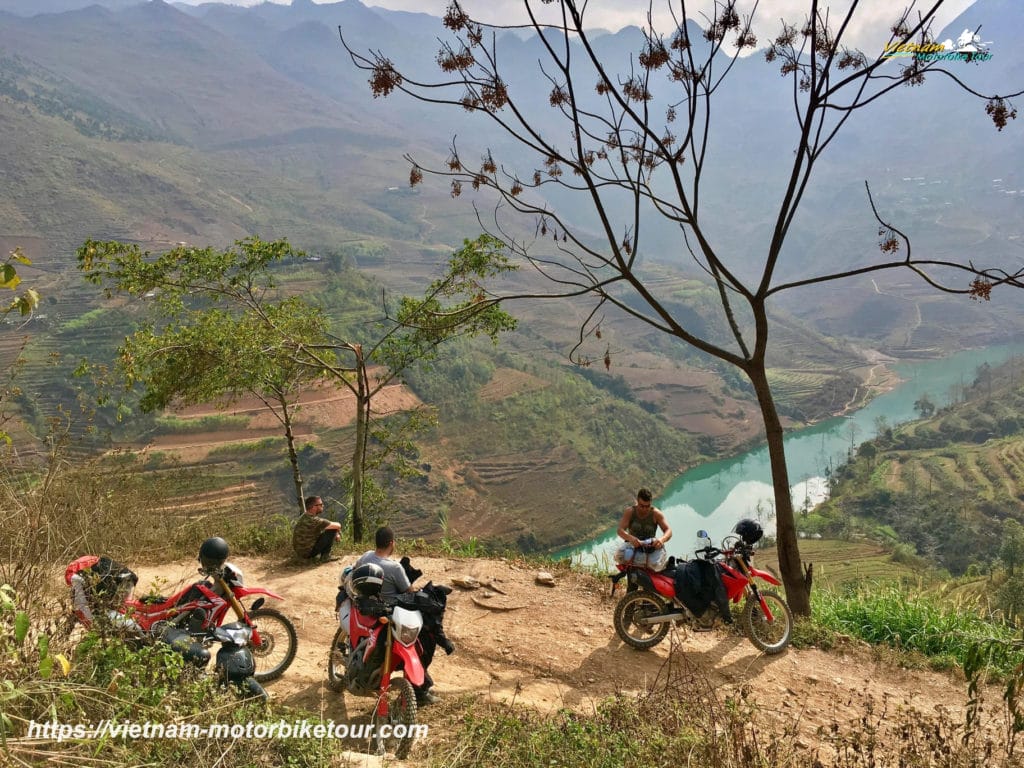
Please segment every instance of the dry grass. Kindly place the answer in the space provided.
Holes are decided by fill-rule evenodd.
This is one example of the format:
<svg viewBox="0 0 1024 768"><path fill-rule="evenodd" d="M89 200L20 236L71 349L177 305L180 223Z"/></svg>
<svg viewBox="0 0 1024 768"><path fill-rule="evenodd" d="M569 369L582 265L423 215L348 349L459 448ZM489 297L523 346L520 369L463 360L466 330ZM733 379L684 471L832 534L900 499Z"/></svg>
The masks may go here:
<svg viewBox="0 0 1024 768"><path fill-rule="evenodd" d="M428 765L449 768L546 768L551 765L586 765L592 768L617 768L623 765L701 765L719 768L862 768L899 765L908 768L1007 768L1018 765L1014 753L1003 743L998 722L968 729L945 713L926 714L893 706L888 699L869 701L858 721L851 723L835 719L815 729L804 722L806 713L781 701L754 701L746 687L724 695L680 649L674 649L649 689L638 694L620 693L602 702L589 714L564 709L552 716L516 704L466 699L445 704L445 719L458 725L429 741L423 757Z"/></svg>

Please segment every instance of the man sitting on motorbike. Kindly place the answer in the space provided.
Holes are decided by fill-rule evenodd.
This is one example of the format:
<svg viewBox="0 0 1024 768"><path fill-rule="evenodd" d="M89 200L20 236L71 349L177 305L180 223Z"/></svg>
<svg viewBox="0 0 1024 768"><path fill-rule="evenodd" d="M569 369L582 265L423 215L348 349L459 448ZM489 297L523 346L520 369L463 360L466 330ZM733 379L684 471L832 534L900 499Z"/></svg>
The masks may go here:
<svg viewBox="0 0 1024 768"><path fill-rule="evenodd" d="M667 554L663 546L672 538L672 531L663 513L652 504L652 492L646 488L641 488L637 493L635 504L625 508L617 533L624 541L614 555L616 562L621 563L631 562L636 565L645 566L656 571L663 570L667 561ZM652 551L637 553L640 546L650 547ZM660 539L657 534L659 527L663 532Z"/></svg>
<svg viewBox="0 0 1024 768"><path fill-rule="evenodd" d="M418 592L412 586L407 570L408 561L401 563L392 557L395 547L395 533L386 525L375 532L375 549L365 552L355 563L355 568L368 563L379 565L384 573L381 595L384 599L396 597L403 594ZM424 682L422 686L414 686L418 705L422 706L436 702L438 697L430 691L434 683L427 669L433 658L437 645L441 646L449 654L454 651L454 647L444 634L441 617L445 604L441 602L436 616L430 616L430 611L424 611L424 632L419 636L423 651L421 659L424 670ZM443 601L449 587L431 587L422 591L427 593L426 597L435 602Z"/></svg>

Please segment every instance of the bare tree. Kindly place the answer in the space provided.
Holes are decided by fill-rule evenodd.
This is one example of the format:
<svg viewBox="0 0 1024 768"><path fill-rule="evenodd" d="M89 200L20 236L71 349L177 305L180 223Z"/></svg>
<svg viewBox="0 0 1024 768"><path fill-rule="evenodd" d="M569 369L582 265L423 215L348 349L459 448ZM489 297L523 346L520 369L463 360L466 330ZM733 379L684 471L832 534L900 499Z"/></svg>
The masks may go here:
<svg viewBox="0 0 1024 768"><path fill-rule="evenodd" d="M431 169L409 157L413 185L427 173L449 178L453 197L467 185L492 192L499 200L492 226L514 253L554 283L551 295L591 297L594 303L570 356L584 364L583 342L599 332L602 307L613 307L742 370L753 386L763 419L772 470L780 564L790 604L798 615L809 614L810 577L802 571L779 412L767 377L766 356L770 332L769 300L785 291L887 270L909 269L938 290L986 299L996 285L1021 286L1022 272L964 262L912 256L908 237L878 214L868 189L867 199L878 222L881 257L862 267L784 279L778 274L783 247L819 159L853 113L903 87L922 84L927 74L952 78L968 95L978 97L1000 131L1017 114L1008 96L986 96L970 89L936 58L920 54L890 62L884 53L871 58L843 42L859 9L857 0L833 20L824 4L809 0L807 17L799 24L785 23L765 54L790 80L797 131L793 155L771 231L753 274L714 240L705 202L711 171L716 96L743 51L757 46L753 23L757 8L742 16L734 0L718 0L699 31L687 21L686 2L666 2L672 21L667 35L658 31L648 6L641 47L623 74L609 72L584 28L587 2L572 0L523 0L524 28L532 30L543 51L538 76L519 90L509 84L511 72L499 65L497 26L476 21L454 0L443 19L453 37L440 43L438 79L427 81L400 70L384 52L358 52L340 35L354 65L368 72L375 97L401 91L424 102L466 110L491 121L495 136L518 143L534 167L527 171L504 165L487 148L478 167L453 141L447 163ZM655 215L678 227L678 261L693 260L714 285L722 309L717 337L690 325L640 272L641 235ZM934 2L919 11L905 10L894 22L885 51L934 51L930 25L942 3ZM582 225L551 203L549 191L574 192L588 200L596 225ZM553 236L558 246L541 255L543 240L513 235L505 214L534 217L537 234ZM558 128L551 130L545 114L554 114Z"/></svg>

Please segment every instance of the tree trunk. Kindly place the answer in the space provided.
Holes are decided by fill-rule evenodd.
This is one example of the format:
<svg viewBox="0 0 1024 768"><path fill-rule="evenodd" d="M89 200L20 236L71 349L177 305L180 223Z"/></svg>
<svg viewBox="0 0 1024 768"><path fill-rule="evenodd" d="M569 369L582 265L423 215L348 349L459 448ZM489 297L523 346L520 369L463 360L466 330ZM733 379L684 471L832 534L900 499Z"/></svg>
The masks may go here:
<svg viewBox="0 0 1024 768"><path fill-rule="evenodd" d="M757 396L766 432L775 500L777 548L782 579L786 592L787 601L796 616L810 616L809 583L805 582L798 545L791 491L784 449L782 426L768 381L763 360L759 365L755 363L747 372Z"/></svg>
<svg viewBox="0 0 1024 768"><path fill-rule="evenodd" d="M278 401L281 406L289 459L291 465L297 503L301 514L305 512L303 489L303 480L299 465L294 436L292 429L291 414L289 406L286 399L282 398Z"/></svg>
<svg viewBox="0 0 1024 768"><path fill-rule="evenodd" d="M356 430L352 464L352 500L351 509L353 542L360 543L363 539L363 479L365 456L366 433L368 429L369 413L369 389L366 368L361 345L354 345L353 349L356 360L356 376L357 380L356 397Z"/></svg>

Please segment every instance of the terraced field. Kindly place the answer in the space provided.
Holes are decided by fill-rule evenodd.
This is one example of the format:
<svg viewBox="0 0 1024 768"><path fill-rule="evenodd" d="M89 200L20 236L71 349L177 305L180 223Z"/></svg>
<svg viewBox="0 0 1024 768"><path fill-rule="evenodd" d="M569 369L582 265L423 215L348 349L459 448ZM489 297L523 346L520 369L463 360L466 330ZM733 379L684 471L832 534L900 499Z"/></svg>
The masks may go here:
<svg viewBox="0 0 1024 768"><path fill-rule="evenodd" d="M779 400L787 402L797 402L813 397L828 385L834 377L834 372L824 369L783 369L773 368L768 371L769 381L776 396ZM837 391L833 400L837 408L842 406L846 399L840 399Z"/></svg>
<svg viewBox="0 0 1024 768"><path fill-rule="evenodd" d="M513 482L521 478L523 474L540 471L549 467L555 462L555 458L552 454L545 451L527 455L517 454L502 458L498 457L493 457L487 460L475 461L469 465L473 473L482 481L488 484L496 484Z"/></svg>
<svg viewBox="0 0 1024 768"><path fill-rule="evenodd" d="M19 328L15 320L11 320L0 326L0 370L6 371L12 366L30 338L30 333L23 328Z"/></svg>
<svg viewBox="0 0 1024 768"><path fill-rule="evenodd" d="M526 372L508 368L500 368L495 370L489 382L481 388L478 395L481 400L487 402L494 402L525 392L535 391L549 386L545 380Z"/></svg>
<svg viewBox="0 0 1024 768"><path fill-rule="evenodd" d="M608 498L606 478L598 478L596 469L587 467L577 452L571 446L561 446L548 450L537 450L473 461L452 469L454 475L463 481L464 487L452 496L448 519L452 532L465 537L472 536L509 546L538 547L541 541L552 547L569 545L579 530L597 533L614 525L621 510L618 497Z"/></svg>
<svg viewBox="0 0 1024 768"><path fill-rule="evenodd" d="M272 503L268 503L270 498L264 485L250 480L232 485L217 488L202 492L191 491L178 498L168 500L169 503L154 510L161 513L191 520L199 520L209 517L222 521L229 518L233 524L253 523L266 519L267 515L282 511L276 500Z"/></svg>
<svg viewBox="0 0 1024 768"><path fill-rule="evenodd" d="M893 562L888 552L879 545L865 541L814 540L808 539L800 542L800 551L803 562L814 564L814 584L835 587L854 585L866 581L890 581L905 578L917 578L921 575L918 570L902 564ZM757 553L755 564L762 568L767 567L778 574L778 558L774 546Z"/></svg>
<svg viewBox="0 0 1024 768"><path fill-rule="evenodd" d="M878 477L887 488L900 492L919 490L923 492L942 492L958 499L965 497L976 500L981 499L1009 505L1024 514L1024 437L1013 436L975 445L960 444L953 448L894 453Z"/></svg>

